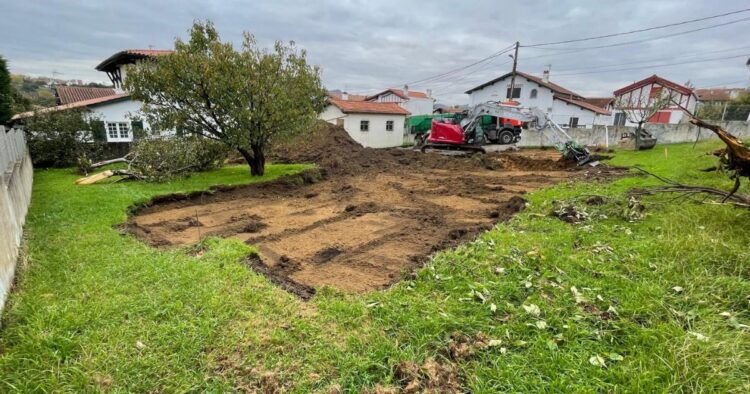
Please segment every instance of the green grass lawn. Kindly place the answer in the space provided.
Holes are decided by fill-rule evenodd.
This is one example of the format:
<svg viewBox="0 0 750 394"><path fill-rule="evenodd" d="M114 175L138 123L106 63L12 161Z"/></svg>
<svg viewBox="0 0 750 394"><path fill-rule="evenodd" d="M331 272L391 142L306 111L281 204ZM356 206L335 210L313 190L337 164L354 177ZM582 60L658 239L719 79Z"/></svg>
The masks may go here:
<svg viewBox="0 0 750 394"><path fill-rule="evenodd" d="M125 221L127 208L156 195L251 181L245 167L231 167L166 184L118 183L84 187L72 185L76 176L67 170L36 171L32 207L28 217L25 267L19 269L19 285L6 306L0 331L0 391L79 391L164 392L286 389L293 392L366 391L375 387L396 389L405 384L404 363L429 366L432 360L459 380L463 391L559 392L664 391L748 392L750 386L750 253L750 212L725 206L700 204L666 195L644 197L645 217L630 222L624 193L631 188L658 184L657 180L636 176L605 183L567 183L529 195L529 208L508 223L480 236L475 242L438 254L425 268L387 291L353 296L326 289L305 303L276 287L240 263L253 249L237 240L208 239L206 253L198 259L185 250L159 251L120 233L114 226ZM729 189L732 183L723 174L698 172L716 159L701 155L719 143L691 145L658 146L649 152L617 152L612 164L639 166L680 181ZM573 226L549 216L555 200L574 202L590 218ZM306 166L269 166L266 180ZM607 195L605 205L589 206L582 202L588 194ZM429 385L430 367L420 370L423 388Z"/></svg>

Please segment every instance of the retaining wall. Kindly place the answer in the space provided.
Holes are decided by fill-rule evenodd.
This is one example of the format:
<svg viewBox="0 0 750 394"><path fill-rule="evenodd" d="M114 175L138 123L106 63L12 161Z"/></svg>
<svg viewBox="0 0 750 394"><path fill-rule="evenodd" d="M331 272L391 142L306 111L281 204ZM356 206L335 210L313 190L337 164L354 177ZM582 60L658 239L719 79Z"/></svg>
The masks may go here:
<svg viewBox="0 0 750 394"><path fill-rule="evenodd" d="M31 197L31 193L33 178L33 170L31 160L26 147L23 131L14 129L6 129L0 125L0 310L1 312L13 281L22 235L22 230Z"/></svg>
<svg viewBox="0 0 750 394"><path fill-rule="evenodd" d="M576 128L567 130L571 137L580 143L587 146L606 145L608 137L609 147L616 147L622 133L635 131L635 127L615 126L597 126L590 128ZM657 138L658 143L663 144L687 142L694 142L698 134L698 126L687 123L679 124L646 124L645 128ZM549 129L542 132L534 130L523 130L522 139L517 145L523 147L552 146L553 142L549 137ZM750 122L738 121L718 122L725 130L738 137L745 140L750 140ZM706 129L700 129L700 140L717 139L714 133Z"/></svg>

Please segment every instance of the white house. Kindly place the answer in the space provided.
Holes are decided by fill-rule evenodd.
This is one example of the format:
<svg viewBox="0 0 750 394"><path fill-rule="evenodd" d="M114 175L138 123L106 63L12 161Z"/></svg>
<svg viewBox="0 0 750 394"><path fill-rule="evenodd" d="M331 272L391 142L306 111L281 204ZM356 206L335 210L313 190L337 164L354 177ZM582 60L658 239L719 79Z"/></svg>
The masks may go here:
<svg viewBox="0 0 750 394"><path fill-rule="evenodd" d="M424 92L410 91L406 85L403 90L399 89L387 89L379 93L369 96L364 100L368 101L382 103L396 103L401 107L408 111L412 115L429 115L433 113L434 99Z"/></svg>
<svg viewBox="0 0 750 394"><path fill-rule="evenodd" d="M512 100L517 102L524 107L536 107L550 114L552 120L564 127L584 127L589 128L593 125L611 124L610 112L606 109L593 104L582 96L561 86L549 81L549 72L545 71L544 76L540 78L517 70L515 79L514 90L511 95L510 89L512 73L508 73L466 91L465 93L469 94L471 106L490 101L501 101Z"/></svg>
<svg viewBox="0 0 750 394"><path fill-rule="evenodd" d="M123 90L123 82L126 72L126 66L151 57L166 55L174 52L170 50L128 49L114 54L96 66L97 70L105 72L112 82L114 87L111 95L104 90L93 90L59 91L58 98L61 102L69 101L58 106L38 110L43 112L82 108L88 109L91 116L104 121L107 142L131 142L133 138L133 130L138 127L148 129L149 125L138 116L142 106L142 102L131 99L129 94ZM19 120L33 115L34 111L14 115L13 120Z"/></svg>
<svg viewBox="0 0 750 394"><path fill-rule="evenodd" d="M401 146L404 142L404 124L409 112L394 102L349 101L331 98L327 107L318 117L323 120L343 127L354 140L366 147L381 148Z"/></svg>
<svg viewBox="0 0 750 394"><path fill-rule="evenodd" d="M634 119L628 119L626 112L635 113L651 105L656 100L669 97L672 102L645 121L649 123L663 123L676 124L682 121L684 114L683 108L694 114L698 99L693 89L667 80L656 75L652 76L633 83L615 91L614 96L613 107L622 106L628 111L613 109L614 114L613 121L615 125L637 126L637 122L633 122Z"/></svg>

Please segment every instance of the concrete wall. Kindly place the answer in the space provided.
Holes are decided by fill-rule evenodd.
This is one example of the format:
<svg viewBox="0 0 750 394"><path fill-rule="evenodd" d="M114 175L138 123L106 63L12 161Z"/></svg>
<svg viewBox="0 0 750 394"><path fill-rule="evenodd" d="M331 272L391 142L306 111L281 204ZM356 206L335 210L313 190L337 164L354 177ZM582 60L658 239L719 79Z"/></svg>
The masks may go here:
<svg viewBox="0 0 750 394"><path fill-rule="evenodd" d="M31 192L33 177L33 167L25 143L23 132L15 129L7 130L0 125L0 311L1 311L13 281L18 254L21 241L22 229L31 197Z"/></svg>
<svg viewBox="0 0 750 394"><path fill-rule="evenodd" d="M590 128L579 128L566 130L572 138L587 146L605 145L609 137L609 147L616 147L622 133L628 131L633 132L635 128L622 126L618 127L606 126L607 133L605 133L605 126L597 126ZM655 136L659 144L694 142L698 134L698 127L687 123L679 124L646 124L645 128ZM545 129L541 132L534 130L523 130L522 135L522 140L516 145L522 147L553 146L553 141L550 136L551 131ZM741 139L750 140L750 122L731 121L719 123L724 129ZM700 132L700 140L717 139L714 133L703 128Z"/></svg>
<svg viewBox="0 0 750 394"><path fill-rule="evenodd" d="M408 100L400 103L399 105L403 108L410 112L410 115L431 115L433 111L433 107L434 103L432 98L411 98Z"/></svg>

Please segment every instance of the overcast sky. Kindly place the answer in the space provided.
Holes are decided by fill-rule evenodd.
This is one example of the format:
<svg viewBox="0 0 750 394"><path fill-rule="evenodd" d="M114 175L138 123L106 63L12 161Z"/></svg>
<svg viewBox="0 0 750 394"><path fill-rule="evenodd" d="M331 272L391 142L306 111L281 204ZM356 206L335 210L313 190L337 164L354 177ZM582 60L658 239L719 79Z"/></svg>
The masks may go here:
<svg viewBox="0 0 750 394"><path fill-rule="evenodd" d="M597 0L499 1L309 1L164 0L148 1L2 0L3 28L0 34L0 54L7 58L13 73L51 76L54 71L59 78L109 82L104 74L94 70L95 64L124 48L172 48L175 37L184 37L194 19L211 19L225 40L239 42L242 30L252 32L263 46L277 40L293 40L308 52L310 62L321 66L327 88L369 93L388 87L396 87L473 63L518 42L529 45L633 30L749 8L750 0L697 1L673 0L611 1ZM750 11L707 21L607 39L552 46L548 49L520 48L518 70L540 75L545 65L551 65L551 80L583 95L604 96L629 83L655 73L681 84L689 80L697 87L720 86L747 86L750 73L745 64L750 53L750 20L687 34L606 48L584 49L596 46L649 39L693 29L750 18ZM410 85L411 90L431 90L441 103L466 103L463 91L511 70L510 58L504 54L489 61L428 83ZM642 68L646 66L686 62L690 64ZM602 72L622 68L630 70Z"/></svg>

